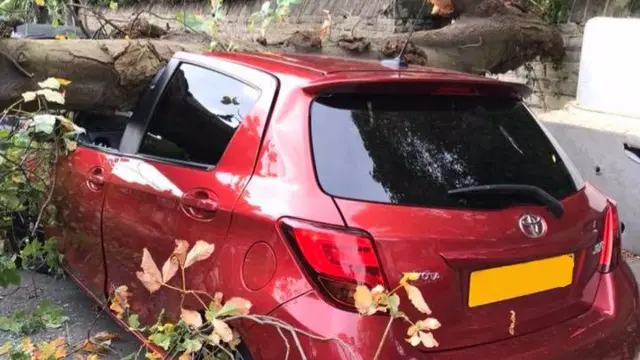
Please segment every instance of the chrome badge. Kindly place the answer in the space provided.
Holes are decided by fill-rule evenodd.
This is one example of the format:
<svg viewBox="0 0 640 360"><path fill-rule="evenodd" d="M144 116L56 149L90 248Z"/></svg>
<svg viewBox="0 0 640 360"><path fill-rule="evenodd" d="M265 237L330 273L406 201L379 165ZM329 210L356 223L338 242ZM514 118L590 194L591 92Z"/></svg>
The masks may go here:
<svg viewBox="0 0 640 360"><path fill-rule="evenodd" d="M525 214L520 217L518 221L519 228L524 235L530 238L539 238L546 234L547 228L546 223L543 218L537 215L531 214Z"/></svg>

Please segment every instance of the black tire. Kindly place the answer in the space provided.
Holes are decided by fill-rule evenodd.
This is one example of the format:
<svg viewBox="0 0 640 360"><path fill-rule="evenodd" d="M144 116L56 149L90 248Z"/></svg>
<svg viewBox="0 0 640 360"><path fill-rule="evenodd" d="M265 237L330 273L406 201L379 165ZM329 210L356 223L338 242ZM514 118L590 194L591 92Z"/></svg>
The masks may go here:
<svg viewBox="0 0 640 360"><path fill-rule="evenodd" d="M243 343L241 343L237 348L236 352L234 354L234 359L232 360L253 360L253 358L247 346ZM207 357L203 351L202 349L197 356L196 354L195 360L206 360L211 358ZM210 352L213 349L209 349Z"/></svg>

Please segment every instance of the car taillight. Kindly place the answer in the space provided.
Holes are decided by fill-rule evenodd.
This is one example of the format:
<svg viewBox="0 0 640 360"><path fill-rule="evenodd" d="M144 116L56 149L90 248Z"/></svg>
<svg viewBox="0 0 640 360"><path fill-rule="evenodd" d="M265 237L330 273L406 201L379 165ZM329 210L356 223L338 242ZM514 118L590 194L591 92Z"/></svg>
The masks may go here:
<svg viewBox="0 0 640 360"><path fill-rule="evenodd" d="M615 269L619 263L622 255L621 252L621 230L619 217L617 209L616 203L611 200L608 200L608 205L605 214L602 229L602 249L599 267L600 272L607 273Z"/></svg>
<svg viewBox="0 0 640 360"><path fill-rule="evenodd" d="M288 241L298 256L312 279L326 294L343 305L353 305L353 295L356 285L363 284L371 288L377 285L385 285L379 261L371 237L363 231L287 218L280 220L278 226L281 236Z"/></svg>

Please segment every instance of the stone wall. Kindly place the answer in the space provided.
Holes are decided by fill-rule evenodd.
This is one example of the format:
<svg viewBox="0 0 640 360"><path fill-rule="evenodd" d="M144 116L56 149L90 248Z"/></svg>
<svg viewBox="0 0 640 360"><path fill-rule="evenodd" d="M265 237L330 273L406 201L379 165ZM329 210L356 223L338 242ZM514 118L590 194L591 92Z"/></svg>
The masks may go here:
<svg viewBox="0 0 640 360"><path fill-rule="evenodd" d="M501 80L525 83L533 89L533 95L527 100L532 109L538 111L548 111L562 108L567 102L575 99L577 88L583 32L584 26L572 23L558 25L562 34L566 49L565 57L561 65L557 67L550 63L536 61L508 73L497 75L488 75Z"/></svg>
<svg viewBox="0 0 640 360"><path fill-rule="evenodd" d="M269 28L270 42L284 39L297 30L309 30L318 31L324 18L324 9L332 14L334 23L330 36L333 40L342 34L349 34L355 26L355 35L380 39L394 33L407 31L408 26L417 15L422 5L422 0L306 0L293 6L288 20L282 24L274 24ZM561 108L567 102L575 98L578 79L580 52L582 41L583 26L573 23L559 25L566 47L566 54L563 63L558 68L551 64L537 61L505 74L489 76L503 80L525 83L535 91L528 101L536 111L547 111ZM234 38L250 38L256 36L256 32L250 33L247 26L251 14L260 10L261 1L236 1L226 10L225 19L219 35L224 38L225 34L233 34ZM181 8L156 6L153 12L165 19L174 18ZM163 26L168 23L173 27L181 27L180 23L174 20L159 20L152 17L151 20ZM119 14L123 20L128 18L136 9L120 9ZM200 12L205 10L191 4L186 12ZM417 29L430 25L417 20Z"/></svg>

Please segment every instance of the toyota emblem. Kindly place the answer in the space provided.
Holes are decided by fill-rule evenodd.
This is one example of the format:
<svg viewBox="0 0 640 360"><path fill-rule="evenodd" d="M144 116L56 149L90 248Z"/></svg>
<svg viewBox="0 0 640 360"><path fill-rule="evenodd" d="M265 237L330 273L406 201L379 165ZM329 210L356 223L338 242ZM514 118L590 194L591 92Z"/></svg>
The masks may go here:
<svg viewBox="0 0 640 360"><path fill-rule="evenodd" d="M543 236L547 232L547 227L546 223L543 218L537 215L529 214L525 214L520 217L518 221L519 227L522 233L526 236L530 238L539 238Z"/></svg>

